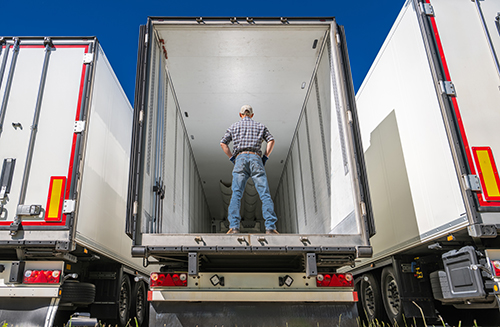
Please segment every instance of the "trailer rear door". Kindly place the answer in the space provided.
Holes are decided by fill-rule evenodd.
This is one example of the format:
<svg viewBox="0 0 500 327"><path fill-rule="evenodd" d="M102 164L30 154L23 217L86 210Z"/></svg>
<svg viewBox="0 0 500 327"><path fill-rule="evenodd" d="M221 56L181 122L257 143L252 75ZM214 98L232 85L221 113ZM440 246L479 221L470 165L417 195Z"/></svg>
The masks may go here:
<svg viewBox="0 0 500 327"><path fill-rule="evenodd" d="M500 120L500 113L497 106L500 101L499 87L500 83L500 72L497 52L500 51L500 26L498 22L498 12L500 8L496 2L490 0L482 1L461 1L434 0L426 2L433 6L434 16L429 18L433 32L436 37L436 43L442 63L444 78L445 82L451 82L454 89L443 90L452 96L453 109L456 119L459 134L463 142L463 148L470 174L479 178L481 186L476 193L480 211L498 211L500 207L500 181L495 159L500 153L500 140L496 136Z"/></svg>
<svg viewBox="0 0 500 327"><path fill-rule="evenodd" d="M0 179L0 229L10 229L14 235L21 225L23 229L64 228L67 224L67 215L73 211L74 204L75 176L78 164L81 133L84 129L84 119L87 88L92 54L93 40L59 41L55 40L11 39L0 47L0 164L2 168Z"/></svg>

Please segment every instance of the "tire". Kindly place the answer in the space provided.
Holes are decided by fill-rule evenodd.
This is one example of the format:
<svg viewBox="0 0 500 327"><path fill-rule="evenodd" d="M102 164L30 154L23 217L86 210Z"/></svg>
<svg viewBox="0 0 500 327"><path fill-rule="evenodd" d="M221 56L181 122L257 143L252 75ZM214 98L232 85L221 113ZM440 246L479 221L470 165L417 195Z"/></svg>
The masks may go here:
<svg viewBox="0 0 500 327"><path fill-rule="evenodd" d="M131 302L131 286L129 278L126 274L123 274L120 283L118 290L118 313L117 311L118 317L118 323L120 327L124 327L128 324L130 312Z"/></svg>
<svg viewBox="0 0 500 327"><path fill-rule="evenodd" d="M67 280L62 284L61 289L61 296L60 303L68 303L72 304L76 306L85 306L93 303L95 299L95 295L96 293L95 289L95 285L88 283L83 283L76 281L71 280Z"/></svg>
<svg viewBox="0 0 500 327"><path fill-rule="evenodd" d="M389 320L390 324L402 326L404 325L403 316L403 311L402 302L400 296L400 286L396 277L393 267L384 267L381 276L382 294L382 298L384 303L385 311Z"/></svg>
<svg viewBox="0 0 500 327"><path fill-rule="evenodd" d="M356 306L358 311L358 315L360 319L362 322L366 322L367 320L364 310L361 298L361 287L362 279L363 278L359 277L355 279L354 284L354 290L358 295L359 300L356 302Z"/></svg>
<svg viewBox="0 0 500 327"><path fill-rule="evenodd" d="M360 289L360 296L362 308L363 312L362 313L366 318L369 324L376 320L380 321L383 320L384 316L383 302L382 301L380 288L379 284L372 274L368 273L361 276Z"/></svg>
<svg viewBox="0 0 500 327"><path fill-rule="evenodd" d="M131 310L130 309L132 319L137 319L138 326L142 326L147 316L148 309L146 284L143 281L135 282L132 293ZM132 321L132 325L135 326L135 321Z"/></svg>

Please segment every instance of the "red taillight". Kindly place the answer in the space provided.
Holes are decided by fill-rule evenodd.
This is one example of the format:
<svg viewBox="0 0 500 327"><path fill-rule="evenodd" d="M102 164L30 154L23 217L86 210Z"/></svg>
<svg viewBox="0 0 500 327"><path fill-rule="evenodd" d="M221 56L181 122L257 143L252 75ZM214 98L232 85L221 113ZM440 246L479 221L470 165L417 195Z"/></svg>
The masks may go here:
<svg viewBox="0 0 500 327"><path fill-rule="evenodd" d="M26 270L24 274L23 283L32 284L57 284L60 282L61 270Z"/></svg>
<svg viewBox="0 0 500 327"><path fill-rule="evenodd" d="M492 265L494 270L494 273L496 277L500 277L500 261L498 260L491 260Z"/></svg>
<svg viewBox="0 0 500 327"><path fill-rule="evenodd" d="M152 273L150 276L150 287L165 286L187 286L187 274L183 273Z"/></svg>
<svg viewBox="0 0 500 327"><path fill-rule="evenodd" d="M353 287L353 278L352 274L348 273L344 274L319 274L316 278L316 283L317 287Z"/></svg>

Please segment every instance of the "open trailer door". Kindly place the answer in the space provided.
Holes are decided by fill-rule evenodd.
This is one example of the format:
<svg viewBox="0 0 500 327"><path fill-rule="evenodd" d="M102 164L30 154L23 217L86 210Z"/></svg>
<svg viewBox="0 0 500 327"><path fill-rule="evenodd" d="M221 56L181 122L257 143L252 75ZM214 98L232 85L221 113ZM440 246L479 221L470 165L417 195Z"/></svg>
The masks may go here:
<svg viewBox="0 0 500 327"><path fill-rule="evenodd" d="M127 231L134 239L132 255L161 267L151 275L151 287L147 297L151 303L150 323L163 324L172 321L182 324L235 324L255 322L255 316L261 314L263 325L294 325L294 321L310 321L315 325L329 322L341 315L342 323L355 326L357 296L351 276L337 272L340 267L352 265L357 258L370 257L372 253L369 238L374 232L357 122L357 118L343 28L332 18L204 18L152 17L140 33L131 170L129 184ZM266 235L257 193L249 181L242 202L241 233L228 235L227 207L231 193L231 164L220 148L220 140L227 128L238 119L238 108L247 103L251 104L256 114L254 118L268 127L277 142L265 168L278 219L278 235ZM269 308L279 308L281 313Z"/></svg>

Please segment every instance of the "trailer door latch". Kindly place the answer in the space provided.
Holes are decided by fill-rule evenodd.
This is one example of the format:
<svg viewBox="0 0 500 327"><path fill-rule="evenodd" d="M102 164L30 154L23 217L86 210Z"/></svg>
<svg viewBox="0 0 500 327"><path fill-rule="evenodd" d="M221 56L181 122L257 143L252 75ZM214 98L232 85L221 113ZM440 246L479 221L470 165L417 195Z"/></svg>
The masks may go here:
<svg viewBox="0 0 500 327"><path fill-rule="evenodd" d="M19 216L36 216L40 215L42 207L41 205L18 205L16 214Z"/></svg>

